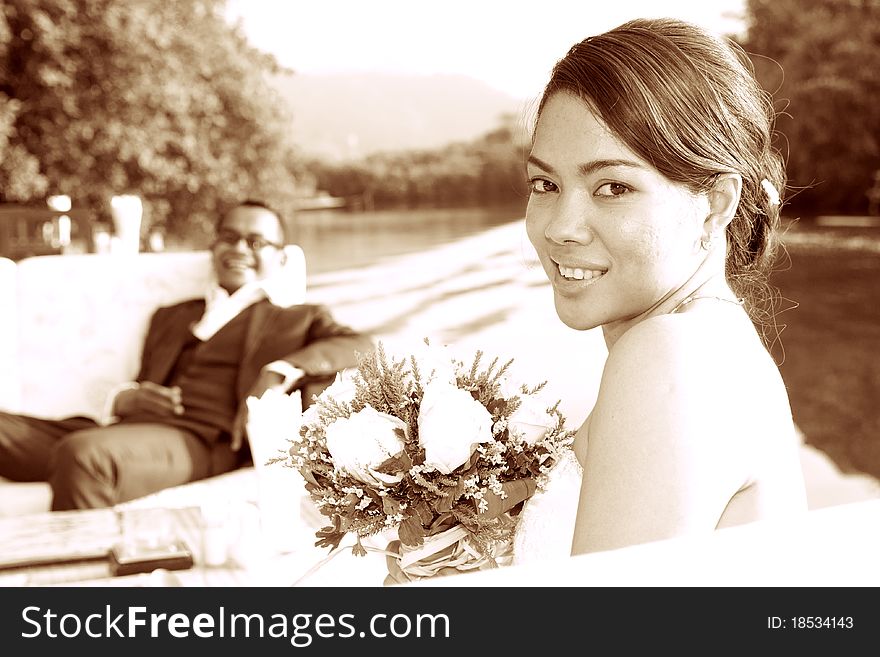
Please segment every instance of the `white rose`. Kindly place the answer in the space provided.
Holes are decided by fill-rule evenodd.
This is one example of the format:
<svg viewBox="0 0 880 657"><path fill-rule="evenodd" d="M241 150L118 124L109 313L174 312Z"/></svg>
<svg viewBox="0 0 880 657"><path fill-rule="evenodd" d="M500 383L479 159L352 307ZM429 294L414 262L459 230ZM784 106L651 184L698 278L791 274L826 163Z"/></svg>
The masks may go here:
<svg viewBox="0 0 880 657"><path fill-rule="evenodd" d="M522 386L521 382L514 381L509 372L505 372L498 381L499 385L499 394L503 399L508 400L514 397L523 397Z"/></svg>
<svg viewBox="0 0 880 657"><path fill-rule="evenodd" d="M556 418L547 412L545 403L535 396L523 395L521 399L521 403L517 410L508 417L508 429L512 435L516 436L528 445L532 446L557 424Z"/></svg>
<svg viewBox="0 0 880 657"><path fill-rule="evenodd" d="M319 417L317 404L314 403L302 412L302 424L311 427L317 425Z"/></svg>
<svg viewBox="0 0 880 657"><path fill-rule="evenodd" d="M404 473L387 474L379 472L375 469L389 458L398 455L404 448L403 438L406 433L406 424L398 418L378 411L369 406L347 418L339 418L327 427L325 432L327 448L333 460L336 470L343 472L367 484L377 486L391 486L402 480Z"/></svg>
<svg viewBox="0 0 880 657"><path fill-rule="evenodd" d="M423 344L413 350L412 354L419 366L419 371L422 376L422 383L444 383L455 386L455 363L451 350L445 345L438 346Z"/></svg>
<svg viewBox="0 0 880 657"><path fill-rule="evenodd" d="M356 386L354 380L356 369L348 369L337 373L334 381L331 385L324 389L320 395L321 398L331 398L339 403L350 402L354 400L356 392Z"/></svg>
<svg viewBox="0 0 880 657"><path fill-rule="evenodd" d="M473 452L477 444L492 441L492 418L487 409L472 397L469 392L444 383L436 382L426 386L418 417L419 443L426 451L425 465L430 466L444 474L448 474L466 462Z"/></svg>

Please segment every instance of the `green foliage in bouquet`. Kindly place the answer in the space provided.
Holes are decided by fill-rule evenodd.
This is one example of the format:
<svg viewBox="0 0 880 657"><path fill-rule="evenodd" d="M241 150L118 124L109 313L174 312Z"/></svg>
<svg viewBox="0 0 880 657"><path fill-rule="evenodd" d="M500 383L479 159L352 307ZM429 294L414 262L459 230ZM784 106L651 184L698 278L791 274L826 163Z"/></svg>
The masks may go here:
<svg viewBox="0 0 880 657"><path fill-rule="evenodd" d="M403 546L419 546L427 538L460 523L480 546L511 539L523 502L545 483L547 473L573 441L573 432L566 429L558 401L550 407L537 396L546 383L531 387L512 384L508 373L513 360L500 365L497 357L484 366L482 352L477 352L470 365L446 355L445 350L433 348L426 339L425 353L401 358L388 355L381 342L375 351L360 356L358 368L326 389L305 413L299 437L291 443L289 465L300 470L313 501L332 523L317 532L318 546L336 549L346 533L356 536L354 554L366 554L360 539L396 527Z"/></svg>

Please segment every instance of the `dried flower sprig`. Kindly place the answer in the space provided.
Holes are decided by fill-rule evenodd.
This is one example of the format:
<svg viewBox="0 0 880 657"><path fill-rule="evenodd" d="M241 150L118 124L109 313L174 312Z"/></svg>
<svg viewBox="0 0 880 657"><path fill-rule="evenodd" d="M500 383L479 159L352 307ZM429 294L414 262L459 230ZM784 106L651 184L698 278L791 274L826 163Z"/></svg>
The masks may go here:
<svg viewBox="0 0 880 657"><path fill-rule="evenodd" d="M317 532L317 545L336 549L346 534L356 535L355 554L365 553L361 539L396 527L400 542L409 547L421 545L425 538L456 524L464 526L478 545L485 547L512 536L523 501L544 485L547 472L570 446L574 433L567 429L558 402L549 406L539 396L545 385L514 385L509 374L513 360L501 363L497 357L484 366L484 352L478 351L468 365L427 343L424 351L401 358L388 354L381 342L373 352L360 356L357 369L339 376L305 413L298 438L292 441L287 464L300 470L313 501L331 523Z"/></svg>

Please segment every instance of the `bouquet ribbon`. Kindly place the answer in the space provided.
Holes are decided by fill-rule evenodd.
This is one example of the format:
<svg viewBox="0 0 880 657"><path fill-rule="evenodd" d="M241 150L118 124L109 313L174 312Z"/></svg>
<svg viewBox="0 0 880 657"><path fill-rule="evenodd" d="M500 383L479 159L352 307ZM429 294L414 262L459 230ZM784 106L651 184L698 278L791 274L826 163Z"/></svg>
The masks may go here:
<svg viewBox="0 0 880 657"><path fill-rule="evenodd" d="M422 546L411 550L407 549L401 556L399 565L403 571L412 570L414 575L426 576L437 571L428 565L412 567L413 565L431 555L435 555L455 544L468 535L467 530L460 525L456 525L446 530L433 536L426 537ZM444 560L441 566L455 567L460 558L465 557L460 563L467 561L466 552L451 561ZM423 574L414 571L427 570L432 572Z"/></svg>
<svg viewBox="0 0 880 657"><path fill-rule="evenodd" d="M489 491L483 496L488 505L487 509L479 513L491 518L497 517L506 512L519 503L529 498L535 493L537 484L534 478L529 477L509 481L502 483L502 489L504 493L504 497Z"/></svg>
<svg viewBox="0 0 880 657"><path fill-rule="evenodd" d="M416 548L405 547L398 541L393 541L386 552L388 555L389 577L386 581L402 583L431 576L485 568L497 565L493 555L482 553L467 540L471 533L461 525L456 525L444 531L425 538L423 545ZM502 547L509 547L508 541Z"/></svg>

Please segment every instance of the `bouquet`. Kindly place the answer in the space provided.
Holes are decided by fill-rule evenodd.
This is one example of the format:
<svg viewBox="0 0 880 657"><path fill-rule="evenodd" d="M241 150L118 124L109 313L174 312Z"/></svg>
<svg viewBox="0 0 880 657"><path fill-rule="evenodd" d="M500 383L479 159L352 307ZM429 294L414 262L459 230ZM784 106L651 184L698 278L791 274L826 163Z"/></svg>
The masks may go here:
<svg viewBox="0 0 880 657"><path fill-rule="evenodd" d="M386 549L391 580L399 582L435 575L496 566L510 553L517 517L525 500L544 486L549 471L572 444L573 432L566 429L558 401L550 407L538 395L547 382L531 387L512 383L509 372L513 359L501 365L496 358L484 364L484 354L478 351L469 363L453 358L446 347L434 347L426 339L423 349L404 357L389 356L381 342L373 352L359 355L358 368L340 374L304 413L298 438L292 441L287 464L298 469L306 481L305 487L321 513L329 517L331 523L317 532L317 546L337 550L345 535L354 535L353 554L366 555L361 539L395 528L398 536Z"/></svg>

